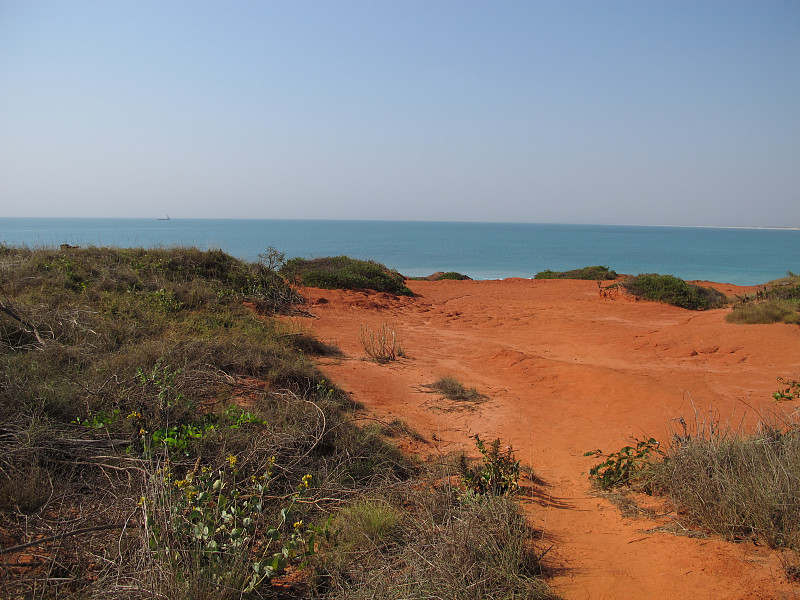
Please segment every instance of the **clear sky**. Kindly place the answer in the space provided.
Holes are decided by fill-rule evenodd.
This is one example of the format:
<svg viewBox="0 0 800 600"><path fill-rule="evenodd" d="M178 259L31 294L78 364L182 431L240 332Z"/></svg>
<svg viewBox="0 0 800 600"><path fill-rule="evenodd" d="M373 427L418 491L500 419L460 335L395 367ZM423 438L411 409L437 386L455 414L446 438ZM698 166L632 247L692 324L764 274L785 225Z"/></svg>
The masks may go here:
<svg viewBox="0 0 800 600"><path fill-rule="evenodd" d="M504 1L438 0L356 1L0 0L0 216L308 218L435 220L745 226L800 226L800 2L759 0Z"/></svg>

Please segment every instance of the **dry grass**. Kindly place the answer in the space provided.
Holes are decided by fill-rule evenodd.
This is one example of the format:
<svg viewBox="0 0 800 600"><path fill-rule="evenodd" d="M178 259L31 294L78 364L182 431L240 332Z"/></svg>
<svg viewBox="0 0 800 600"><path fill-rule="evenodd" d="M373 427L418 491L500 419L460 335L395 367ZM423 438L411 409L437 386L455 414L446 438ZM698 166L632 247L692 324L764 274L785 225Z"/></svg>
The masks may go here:
<svg viewBox="0 0 800 600"><path fill-rule="evenodd" d="M356 515L349 515L337 533L330 555L337 558L318 565L317 582L329 598L353 600L376 598L387 600L409 599L476 600L516 598L549 599L557 598L542 581L541 553L537 549L538 533L531 529L517 504L505 497L461 495L450 487L439 487L431 492L422 493L407 489L393 501L406 507L402 515L385 499L364 504Z"/></svg>
<svg viewBox="0 0 800 600"><path fill-rule="evenodd" d="M754 539L775 547L800 548L800 429L793 423L762 423L756 432L747 434L713 426L696 428L678 435L663 460L653 465L651 485L656 490L669 496L678 508L685 509L694 522L728 539Z"/></svg>
<svg viewBox="0 0 800 600"><path fill-rule="evenodd" d="M395 328L384 322L374 330L368 325L362 323L359 334L359 340L367 358L381 364L391 362L404 355L404 353L399 341Z"/></svg>

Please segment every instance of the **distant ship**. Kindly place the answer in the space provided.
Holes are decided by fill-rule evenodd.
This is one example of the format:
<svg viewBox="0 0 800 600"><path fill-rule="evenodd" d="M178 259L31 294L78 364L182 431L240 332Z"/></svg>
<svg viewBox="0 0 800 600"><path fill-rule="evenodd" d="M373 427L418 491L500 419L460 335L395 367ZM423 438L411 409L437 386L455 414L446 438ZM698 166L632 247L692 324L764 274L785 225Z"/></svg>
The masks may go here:
<svg viewBox="0 0 800 600"><path fill-rule="evenodd" d="M168 214L165 218L159 218L156 220L167 221L171 220Z"/></svg>

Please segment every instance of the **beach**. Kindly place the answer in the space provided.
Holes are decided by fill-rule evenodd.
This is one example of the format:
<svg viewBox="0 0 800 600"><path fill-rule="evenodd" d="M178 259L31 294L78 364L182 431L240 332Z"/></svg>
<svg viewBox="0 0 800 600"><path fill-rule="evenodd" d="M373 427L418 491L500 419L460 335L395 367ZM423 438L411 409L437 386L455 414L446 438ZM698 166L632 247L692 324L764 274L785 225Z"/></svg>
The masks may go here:
<svg viewBox="0 0 800 600"><path fill-rule="evenodd" d="M791 419L799 401L775 402L778 376L795 378L800 370L800 327L789 325L737 325L724 322L728 309L694 312L658 303L599 293L595 281L512 279L487 281L408 281L415 297L398 297L377 292L306 289L308 316L287 318L291 324L341 348L345 356L319 359L322 371L379 421L403 420L425 440L402 438L399 442L405 452L431 458L461 451L475 456L474 434L512 447L523 464L532 467L536 481L523 487L522 502L533 525L541 532L551 584L565 599L794 598L800 590L786 581L778 552L750 542L729 543L693 527L662 498L633 495L643 510L623 513L608 496L598 494L586 475L597 459L584 454L588 451L614 452L636 440L654 437L666 446L674 433L710 424L748 430L764 419ZM394 330L404 355L384 365L365 360L359 333L364 326L376 329L385 324ZM444 376L452 376L488 397L481 403L448 402L425 386ZM710 284L730 296L755 291L756 287Z"/></svg>

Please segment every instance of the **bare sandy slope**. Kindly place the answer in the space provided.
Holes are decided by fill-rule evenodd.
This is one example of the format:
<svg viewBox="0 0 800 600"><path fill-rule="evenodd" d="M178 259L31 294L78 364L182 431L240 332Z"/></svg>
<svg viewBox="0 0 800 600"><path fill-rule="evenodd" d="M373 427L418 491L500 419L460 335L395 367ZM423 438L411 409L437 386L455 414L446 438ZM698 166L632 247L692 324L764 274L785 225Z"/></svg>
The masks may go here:
<svg viewBox="0 0 800 600"><path fill-rule="evenodd" d="M377 417L386 420L401 418L425 436L429 443L406 447L424 454L474 448L470 435L501 439L518 450L518 457L531 466L545 485L535 488L527 507L533 523L544 531L544 544L554 544L548 560L560 569L550 582L566 599L666 599L797 598L800 589L785 582L777 554L763 547L665 533L664 528L681 529L684 520L674 512L653 518L626 518L608 500L595 496L585 475L594 460L583 456L587 450L616 451L636 437L651 436L667 441L680 416L691 423L712 411L716 418L735 427L753 422L759 415L797 410L798 402L777 404L772 398L777 376L795 376L800 370L800 327L787 325L739 326L724 323L725 310L693 312L661 304L600 297L595 282L513 279L500 281L410 282L417 298L401 298L375 293L305 289L314 318L299 319L302 326L312 329L321 339L338 344L347 357L322 361L322 370ZM365 361L358 336L361 323L376 327L385 321L396 328L407 357L384 366ZM473 410L458 409L421 387L444 375L452 375L490 397ZM722 285L722 291L741 293L746 289Z"/></svg>

